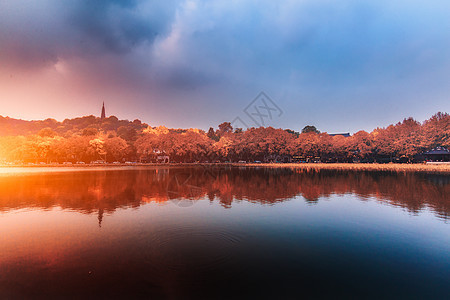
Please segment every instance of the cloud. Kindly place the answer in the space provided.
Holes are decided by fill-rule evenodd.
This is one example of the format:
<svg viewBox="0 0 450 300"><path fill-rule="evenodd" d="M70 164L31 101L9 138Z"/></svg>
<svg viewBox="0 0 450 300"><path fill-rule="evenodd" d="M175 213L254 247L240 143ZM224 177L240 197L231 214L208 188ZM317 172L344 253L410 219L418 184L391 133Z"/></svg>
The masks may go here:
<svg viewBox="0 0 450 300"><path fill-rule="evenodd" d="M22 71L32 71L35 77L41 75L42 86L57 85L73 97L113 97L111 101L133 103L127 114L142 114L136 107L170 106L165 117L149 113L148 117L164 123L169 118L174 120L172 126L205 127L234 117L262 89L278 100L287 112L274 126L299 128L309 121L326 130L353 130L386 124L410 115L423 120L436 110L450 110L448 102L450 64L449 5L446 1L402 1L310 0L258 1L216 0L120 1L42 0L0 1L0 63L8 69L0 72L12 74ZM425 99L434 99L425 107L421 107ZM191 114L202 114L200 119ZM33 96L38 98L40 94L36 91ZM217 105L221 110L210 109Z"/></svg>
<svg viewBox="0 0 450 300"><path fill-rule="evenodd" d="M103 52L110 52L119 54L128 52L133 48L143 43L153 43L154 39L159 36L165 34L170 27L177 5L177 1L158 1L154 0L143 3L136 1L84 1L77 4L71 11L68 23L69 26L74 28L82 38L82 42L86 42L87 47L83 48L83 52L93 50Z"/></svg>
<svg viewBox="0 0 450 300"><path fill-rule="evenodd" d="M83 57L90 59L109 53L120 55L124 55L144 43L151 44L157 36L162 35L169 29L176 9L177 1L148 1L144 3L137 1L67 1L63 2L52 0L37 1L20 0L12 2L2 1L0 15L0 41L3 46L3 54L9 57L2 57L27 66L37 64L43 66L39 62L46 61L55 62L58 58L65 59L73 57Z"/></svg>

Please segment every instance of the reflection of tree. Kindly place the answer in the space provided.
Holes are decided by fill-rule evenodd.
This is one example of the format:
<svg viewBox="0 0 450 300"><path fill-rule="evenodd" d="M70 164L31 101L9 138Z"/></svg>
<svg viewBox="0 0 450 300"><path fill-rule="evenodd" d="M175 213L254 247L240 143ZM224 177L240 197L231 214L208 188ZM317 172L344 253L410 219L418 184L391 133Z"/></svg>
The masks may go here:
<svg viewBox="0 0 450 300"><path fill-rule="evenodd" d="M351 172L302 170L253 168L226 168L207 170L203 166L189 168L159 168L113 171L93 171L0 177L0 211L29 207L49 209L55 207L73 210L84 213L98 213L100 225L104 214L112 213L119 208L137 207L147 202L165 203L170 200L188 200L193 201L206 198L212 201L218 201L225 207L231 207L234 200L243 200L263 204L273 204L300 195L310 203L317 203L321 198L350 193L355 194L364 199L375 198L380 201L405 208L412 212L418 212L427 207L447 220L450 209L448 198L450 191L450 183L447 177L430 175L365 172Z"/></svg>

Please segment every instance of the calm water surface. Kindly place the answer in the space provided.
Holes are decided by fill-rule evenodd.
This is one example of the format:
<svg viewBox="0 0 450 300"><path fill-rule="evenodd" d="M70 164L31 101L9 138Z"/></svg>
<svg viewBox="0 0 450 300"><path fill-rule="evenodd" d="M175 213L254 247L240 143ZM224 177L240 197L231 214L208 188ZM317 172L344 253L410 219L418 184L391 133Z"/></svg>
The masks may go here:
<svg viewBox="0 0 450 300"><path fill-rule="evenodd" d="M0 169L0 298L170 298L349 298L397 298L450 299L450 176L380 173L306 172L284 169L205 167L183 168L35 169Z"/></svg>

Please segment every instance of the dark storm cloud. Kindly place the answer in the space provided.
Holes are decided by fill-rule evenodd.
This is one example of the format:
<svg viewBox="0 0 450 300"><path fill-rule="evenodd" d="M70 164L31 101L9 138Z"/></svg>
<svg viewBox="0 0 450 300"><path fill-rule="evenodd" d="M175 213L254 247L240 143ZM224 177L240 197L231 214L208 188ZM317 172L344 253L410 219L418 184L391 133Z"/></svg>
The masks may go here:
<svg viewBox="0 0 450 300"><path fill-rule="evenodd" d="M93 50L101 52L126 53L141 43L153 43L156 37L162 35L166 34L169 29L175 13L177 1L152 1L146 4L145 10L145 14L140 12L139 1L105 1L82 1L75 5L69 16L68 24L80 33L81 38L80 43L81 48L86 51L91 51Z"/></svg>
<svg viewBox="0 0 450 300"><path fill-rule="evenodd" d="M51 1L45 0L40 2L19 0L15 2L5 2L0 4L0 40L2 47L2 59L25 66L40 66L57 61L58 58L77 57L101 55L110 53L119 55L128 53L135 47L143 43L153 43L156 37L167 33L175 14L178 1L148 1L144 3L140 1L115 1L111 0L91 1Z"/></svg>

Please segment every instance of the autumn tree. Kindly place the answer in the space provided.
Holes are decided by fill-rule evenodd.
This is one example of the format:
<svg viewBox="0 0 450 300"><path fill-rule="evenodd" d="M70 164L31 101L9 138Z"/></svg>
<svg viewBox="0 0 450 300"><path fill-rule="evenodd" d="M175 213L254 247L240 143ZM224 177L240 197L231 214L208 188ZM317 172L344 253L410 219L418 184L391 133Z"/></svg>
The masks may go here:
<svg viewBox="0 0 450 300"><path fill-rule="evenodd" d="M126 151L128 147L128 145L126 141L120 137L114 137L110 138L107 138L104 142L104 149L106 153L106 157L108 158L108 161L119 161L123 159L126 155Z"/></svg>
<svg viewBox="0 0 450 300"><path fill-rule="evenodd" d="M82 130L82 136L96 136L98 134L98 130L95 128L91 127L87 127Z"/></svg>
<svg viewBox="0 0 450 300"><path fill-rule="evenodd" d="M373 136L365 131L361 130L356 133L352 136L348 138L348 151L352 153L356 157L363 159L371 159L373 156L374 145Z"/></svg>
<svg viewBox="0 0 450 300"><path fill-rule="evenodd" d="M433 115L430 119L426 120L422 126L421 139L420 146L424 149L429 149L434 148L438 146L450 147L450 115L447 113L438 112L437 114Z"/></svg>
<svg viewBox="0 0 450 300"><path fill-rule="evenodd" d="M51 128L47 127L42 129L38 132L39 137L40 136L43 137L48 137L52 138L58 134Z"/></svg>
<svg viewBox="0 0 450 300"><path fill-rule="evenodd" d="M321 132L316 128L317 127L310 125L305 126L302 130L302 133L317 133L317 134Z"/></svg>
<svg viewBox="0 0 450 300"><path fill-rule="evenodd" d="M219 138L223 136L228 133L232 133L233 129L233 128L230 122L223 122L217 127L219 128L216 132L216 134Z"/></svg>
<svg viewBox="0 0 450 300"><path fill-rule="evenodd" d="M207 136L211 139L215 141L218 141L219 139L219 138L216 134L214 128L210 127L207 133Z"/></svg>

